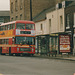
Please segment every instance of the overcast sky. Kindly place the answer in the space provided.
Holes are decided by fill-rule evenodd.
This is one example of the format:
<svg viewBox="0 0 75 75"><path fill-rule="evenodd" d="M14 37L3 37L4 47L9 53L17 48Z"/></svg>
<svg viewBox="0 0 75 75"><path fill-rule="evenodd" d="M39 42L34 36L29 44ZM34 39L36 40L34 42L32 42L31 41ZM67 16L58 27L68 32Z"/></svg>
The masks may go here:
<svg viewBox="0 0 75 75"><path fill-rule="evenodd" d="M10 1L8 0L0 0L0 11L3 10L10 10Z"/></svg>

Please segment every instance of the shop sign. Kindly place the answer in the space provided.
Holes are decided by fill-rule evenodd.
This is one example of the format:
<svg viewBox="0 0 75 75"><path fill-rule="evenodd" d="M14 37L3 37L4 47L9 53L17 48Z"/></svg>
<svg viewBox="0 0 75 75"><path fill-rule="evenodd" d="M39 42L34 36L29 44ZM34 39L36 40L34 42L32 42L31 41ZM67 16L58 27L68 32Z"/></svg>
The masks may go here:
<svg viewBox="0 0 75 75"><path fill-rule="evenodd" d="M50 34L50 36L58 36L58 34Z"/></svg>
<svg viewBox="0 0 75 75"><path fill-rule="evenodd" d="M72 51L70 49L70 36L68 35L60 35L59 38L59 44L60 52L64 53Z"/></svg>

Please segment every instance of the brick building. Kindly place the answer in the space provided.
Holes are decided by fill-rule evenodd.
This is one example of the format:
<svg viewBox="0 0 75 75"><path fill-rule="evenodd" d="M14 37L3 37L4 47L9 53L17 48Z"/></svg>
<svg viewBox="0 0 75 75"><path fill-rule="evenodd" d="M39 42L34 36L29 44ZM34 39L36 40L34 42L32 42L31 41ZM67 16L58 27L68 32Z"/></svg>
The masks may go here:
<svg viewBox="0 0 75 75"><path fill-rule="evenodd" d="M30 0L10 0L10 19L11 21L16 20L30 20ZM31 0L32 2L32 17L34 17L39 13L45 9L55 6L55 4L59 3L65 0Z"/></svg>
<svg viewBox="0 0 75 75"><path fill-rule="evenodd" d="M10 12L8 11L0 11L0 24L5 23L10 21Z"/></svg>
<svg viewBox="0 0 75 75"><path fill-rule="evenodd" d="M10 19L11 21L16 20L30 20L30 0L10 0ZM56 3L56 1L54 0L32 0L32 16L34 17L35 16L43 10L51 7L55 5Z"/></svg>

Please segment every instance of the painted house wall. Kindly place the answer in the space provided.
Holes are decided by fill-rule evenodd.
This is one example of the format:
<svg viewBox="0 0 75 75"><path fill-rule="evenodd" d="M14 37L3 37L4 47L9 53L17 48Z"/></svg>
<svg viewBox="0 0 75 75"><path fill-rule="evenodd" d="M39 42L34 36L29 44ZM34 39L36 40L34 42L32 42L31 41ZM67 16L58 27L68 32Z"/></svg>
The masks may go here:
<svg viewBox="0 0 75 75"><path fill-rule="evenodd" d="M65 18L64 14L65 16L64 12L64 8L60 8L62 9L58 9L53 11L46 14L46 18L48 19L41 21L35 23L36 29L36 35L45 35L55 33L65 32ZM60 25L61 20L60 22L60 16L62 16L63 21L62 19L63 23L61 24ZM49 21L51 18L51 25L50 27ZM41 23L42 25L42 31L41 28Z"/></svg>
<svg viewBox="0 0 75 75"><path fill-rule="evenodd" d="M66 31L65 30L65 22L64 18L65 20L64 14L65 16L64 12L64 8L60 8L62 9L57 9L54 11L50 12L46 14L47 20L47 24L50 29L49 31L50 35L52 33L58 33ZM62 16L63 21L62 19L63 23L61 24L60 25L61 20L60 22L60 16ZM51 18L51 25L50 27L49 21Z"/></svg>
<svg viewBox="0 0 75 75"><path fill-rule="evenodd" d="M46 20L38 22L35 23L36 31L36 35L45 35L49 34L49 26L48 28ZM41 23L42 25L42 31L41 28Z"/></svg>

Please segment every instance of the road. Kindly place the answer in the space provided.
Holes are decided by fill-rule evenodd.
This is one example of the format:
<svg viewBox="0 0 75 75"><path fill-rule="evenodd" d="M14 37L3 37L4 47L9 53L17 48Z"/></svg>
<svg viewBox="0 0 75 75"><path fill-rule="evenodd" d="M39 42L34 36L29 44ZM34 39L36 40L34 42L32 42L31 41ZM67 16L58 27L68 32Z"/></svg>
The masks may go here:
<svg viewBox="0 0 75 75"><path fill-rule="evenodd" d="M14 56L1 56L0 54L0 75L73 75L75 72L75 61L71 61L61 60L47 59L42 58L30 57L24 57L16 56L18 57Z"/></svg>

